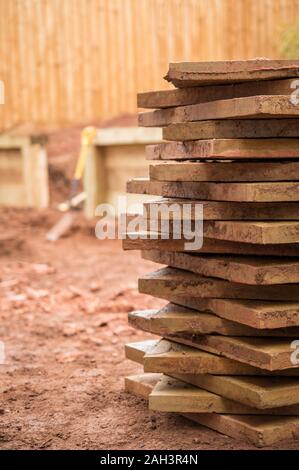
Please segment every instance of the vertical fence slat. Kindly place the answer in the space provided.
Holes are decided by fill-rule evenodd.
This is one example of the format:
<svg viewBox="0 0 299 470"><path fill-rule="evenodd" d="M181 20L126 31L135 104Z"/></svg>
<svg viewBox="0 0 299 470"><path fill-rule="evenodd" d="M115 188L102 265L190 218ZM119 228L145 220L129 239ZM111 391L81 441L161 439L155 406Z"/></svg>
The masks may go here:
<svg viewBox="0 0 299 470"><path fill-rule="evenodd" d="M99 121L123 112L136 110L136 92L170 86L163 79L169 61L234 59L261 56L278 57L279 33L299 16L299 0L82 0L0 0L0 80L4 80L6 85L6 105L0 105L0 130L25 123L32 123L38 126L54 126L69 125L89 120Z"/></svg>

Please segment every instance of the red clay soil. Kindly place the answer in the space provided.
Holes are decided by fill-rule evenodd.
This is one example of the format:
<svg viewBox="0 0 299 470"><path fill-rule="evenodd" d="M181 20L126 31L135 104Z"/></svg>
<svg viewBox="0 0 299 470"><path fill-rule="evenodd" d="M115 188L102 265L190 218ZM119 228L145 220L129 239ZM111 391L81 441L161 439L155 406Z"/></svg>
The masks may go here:
<svg viewBox="0 0 299 470"><path fill-rule="evenodd" d="M34 211L1 210L0 262L1 340L5 342L7 363L1 366L0 449L236 449L248 449L253 447L194 424L179 416L150 412L143 400L129 395L124 390L124 376L141 372L140 367L124 358L124 343L140 340L150 336L130 328L127 324L127 312L134 309L153 308L163 305L162 301L137 293L137 277L156 268L151 262L141 261L137 252L123 252L119 241L98 241L93 234L93 226L81 218L70 235L53 244L45 242L45 233L59 216L55 211L38 212ZM287 449L296 448L298 444L278 446Z"/></svg>

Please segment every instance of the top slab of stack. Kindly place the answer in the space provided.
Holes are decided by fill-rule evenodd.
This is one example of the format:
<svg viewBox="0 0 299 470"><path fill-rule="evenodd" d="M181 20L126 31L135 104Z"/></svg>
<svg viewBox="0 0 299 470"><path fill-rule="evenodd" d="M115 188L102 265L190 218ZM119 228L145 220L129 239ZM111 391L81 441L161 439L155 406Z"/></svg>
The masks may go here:
<svg viewBox="0 0 299 470"><path fill-rule="evenodd" d="M163 138L169 141L173 140L178 142L197 141L196 145L202 147L194 156L189 149L186 153L194 158L228 158L241 157L239 146L245 144L247 138L251 152L246 151L242 158L298 158L298 143L294 138L298 139L299 108L291 99L292 92L296 90L299 74L299 60L284 60L254 59L255 60L182 63L171 64L166 79L179 88L173 90L142 93L138 95L138 106L156 110L139 114L139 125L145 127L163 127ZM225 155L218 155L214 152L204 152L202 146L216 145L213 139L238 139L235 143L239 148L229 148ZM174 159L182 158L168 142L163 146L159 145L152 148L158 150L166 148ZM267 148L267 152L260 152L258 148L261 144ZM295 152L290 151L290 145L295 148ZM226 146L233 143L225 140ZM269 143L269 138L276 139ZM256 143L250 139L258 139ZM162 159L170 159L167 155Z"/></svg>
<svg viewBox="0 0 299 470"><path fill-rule="evenodd" d="M282 78L299 77L299 60L276 60L259 58L250 60L198 62L171 63L165 79L177 87L187 87L226 83L266 80L270 80Z"/></svg>
<svg viewBox="0 0 299 470"><path fill-rule="evenodd" d="M289 95L292 89L292 81L299 76L299 60L284 60L274 61L267 59L258 60L181 63L170 64L169 71L165 78L179 88L175 89L142 93L138 94L138 107L143 108L166 108L176 106L182 106L218 100L258 95Z"/></svg>

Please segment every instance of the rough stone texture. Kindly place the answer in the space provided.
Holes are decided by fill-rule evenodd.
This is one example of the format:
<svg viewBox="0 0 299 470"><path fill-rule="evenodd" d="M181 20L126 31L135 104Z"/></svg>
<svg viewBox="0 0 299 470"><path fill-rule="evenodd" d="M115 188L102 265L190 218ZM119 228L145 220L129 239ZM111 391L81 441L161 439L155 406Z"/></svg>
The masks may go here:
<svg viewBox="0 0 299 470"><path fill-rule="evenodd" d="M229 161L221 162L189 162L182 161L178 162L167 162L150 164L149 169L151 180L169 181L210 182L219 182L224 184L226 182L243 182L292 181L290 182L298 181L299 169L299 162L293 161L261 162L263 161L233 162ZM297 126L297 130L299 127L299 122Z"/></svg>
<svg viewBox="0 0 299 470"><path fill-rule="evenodd" d="M210 374L185 375L173 374L173 376L185 382L212 392L248 406L273 414L278 407L287 407L292 414L294 410L289 405L299 404L299 381L298 377L269 377L247 376L218 376Z"/></svg>
<svg viewBox="0 0 299 470"><path fill-rule="evenodd" d="M127 358L144 366L145 372L158 373L164 373L171 376L175 374L203 374L243 376L275 376L299 377L299 368L293 368L276 371L270 371L252 366L229 358L214 354L192 347L165 339L161 340L157 340L154 345L151 340L149 351L147 341L126 344L125 351Z"/></svg>
<svg viewBox="0 0 299 470"><path fill-rule="evenodd" d="M211 101L256 95L285 95L289 96L293 79L276 80L255 82L240 83L224 85L198 87L179 89L168 90L139 93L137 97L137 103L139 108L164 108L202 103Z"/></svg>
<svg viewBox="0 0 299 470"><path fill-rule="evenodd" d="M203 244L201 248L189 250L193 253L198 253L248 255L262 256L289 257L294 257L298 258L299 254L299 247L298 243L291 243L269 244L263 245L255 243L243 243L226 240L208 238L203 236ZM169 239L163 239L161 234L147 231L141 232L128 232L123 242L123 248L126 250L153 250L178 251L182 252L186 251L186 242L191 241L186 238L178 239L171 238Z"/></svg>
<svg viewBox="0 0 299 470"><path fill-rule="evenodd" d="M273 222L245 221L215 221L205 220L204 225L204 234L206 237L238 242L258 244L266 245L271 244L299 244L299 222L281 222L277 221Z"/></svg>
<svg viewBox="0 0 299 470"><path fill-rule="evenodd" d="M299 76L299 61L294 59L290 60L282 59L276 60L264 58L257 58L248 60L218 61L185 62L177 63L170 63L168 72L165 79L177 87L192 87L201 85L254 81L270 80L293 77Z"/></svg>
<svg viewBox="0 0 299 470"><path fill-rule="evenodd" d="M172 198L182 198L217 201L228 201L256 203L263 202L280 202L285 201L294 202L299 201L299 182L274 182L252 183L224 183L181 181L160 181L144 178L136 178L127 182L127 192L132 193L155 195Z"/></svg>
<svg viewBox="0 0 299 470"><path fill-rule="evenodd" d="M217 139L201 140L193 140L182 142L170 142L150 145L146 146L146 158L149 160L181 160L204 159L235 160L250 159L254 160L265 159L277 159L284 160L292 158L299 159L299 139ZM298 112L299 114L299 107L297 107Z"/></svg>
<svg viewBox="0 0 299 470"><path fill-rule="evenodd" d="M279 338L237 337L233 337L217 335L200 335L192 337L192 341L181 336L171 336L171 340L213 353L223 355L227 357L253 366L271 371L277 371L292 368L299 368L298 358L294 366L291 359L294 348L291 347L292 339L288 338Z"/></svg>
<svg viewBox="0 0 299 470"><path fill-rule="evenodd" d="M251 337L256 336L298 338L299 327L271 329L258 329L249 327L245 325L224 319L212 313L198 311L190 309L174 304L168 304L160 310L146 310L136 311L129 313L129 324L133 327L160 336L175 337L180 336L191 340L194 335L207 334L219 334L227 336L247 336Z"/></svg>
<svg viewBox="0 0 299 470"><path fill-rule="evenodd" d="M194 386L183 381L184 375L181 380L165 376L155 385L149 396L149 408L153 410L165 412L204 413L245 414L245 415L260 414L292 415L299 416L299 382L298 377L292 380L286 379L287 386L283 387L279 387L279 382L272 379L262 378L254 378L258 383L259 379L262 387L256 387L251 383L249 378L248 384L248 393L243 386L246 382L246 377L243 383L242 396L254 391L258 388L259 393L265 383L265 392L267 392L266 386L275 390L275 383L278 387L281 395L283 393L286 402L293 392L297 405L277 406L275 398L277 393L272 395L273 401L275 408L261 409L252 406L248 406L226 398L222 391L222 386L226 378L232 389L234 383L238 384L238 381L243 379L223 376L212 376L206 375L198 375L198 384ZM214 386L215 392L199 385L202 377L208 379L208 387L212 381ZM201 381L206 384L204 380Z"/></svg>
<svg viewBox="0 0 299 470"><path fill-rule="evenodd" d="M286 220L299 220L299 203L291 202L278 202L274 204L270 204L266 202L249 202L245 204L243 202L211 201L189 199L169 198L165 198L154 202L144 203L144 208L145 216L152 221L159 220L160 218L182 220L186 219L185 212L190 209L190 220L199 220L199 209L202 207L204 221L216 220L217 221L228 220L226 221L236 220L240 221L247 220L271 221ZM138 189L136 188L128 182L128 188L129 192L134 192ZM174 183L169 183L170 186ZM189 211L186 215L189 216Z"/></svg>
<svg viewBox="0 0 299 470"><path fill-rule="evenodd" d="M163 128L163 139L171 141L183 141L207 139L232 139L237 138L241 139L254 138L298 138L298 118L280 119L276 119L260 119L257 124L256 119L239 119L200 121L187 122L171 124Z"/></svg>
<svg viewBox="0 0 299 470"><path fill-rule="evenodd" d="M299 283L299 260L290 258L264 258L228 255L224 256L206 255L178 252L172 252L153 250L147 250L142 252L143 258L154 262L189 271L205 276L219 278L234 282L253 285L265 285L295 283Z"/></svg>
<svg viewBox="0 0 299 470"><path fill-rule="evenodd" d="M206 277L186 271L169 267L166 267L139 278L138 286L141 293L149 294L153 296L162 297L167 294L184 297L189 295L193 297L206 298L243 299L281 301L299 301L299 292L297 284L269 285L249 285L231 282L211 277Z"/></svg>
<svg viewBox="0 0 299 470"><path fill-rule="evenodd" d="M245 441L258 447L262 447L269 446L280 443L282 441L292 441L299 438L299 417L281 416L235 415L215 413L184 413L183 416L197 423L215 430L228 436ZM150 394L150 392L155 383L152 373L150 378L144 378L140 376L128 377L126 383L127 390L145 398L146 393Z"/></svg>
<svg viewBox="0 0 299 470"><path fill-rule="evenodd" d="M188 307L200 311L212 312L223 318L249 326L256 329L265 329L286 328L299 326L299 302L279 302L275 301L271 302L267 301L245 300L206 298L207 299L189 296L177 296L169 291L161 293L158 297L182 306Z"/></svg>

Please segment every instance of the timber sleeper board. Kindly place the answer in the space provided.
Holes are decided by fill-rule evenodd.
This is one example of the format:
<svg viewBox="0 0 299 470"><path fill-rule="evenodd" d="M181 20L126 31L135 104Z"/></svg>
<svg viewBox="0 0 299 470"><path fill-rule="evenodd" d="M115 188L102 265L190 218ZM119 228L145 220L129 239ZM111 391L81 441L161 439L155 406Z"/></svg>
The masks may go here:
<svg viewBox="0 0 299 470"><path fill-rule="evenodd" d="M293 416L277 416L241 415L209 414L190 413L182 415L188 419L228 436L251 443L257 447L266 447L286 441L293 441L299 439L299 417Z"/></svg>
<svg viewBox="0 0 299 470"><path fill-rule="evenodd" d="M147 340L145 341L136 342L132 343L129 343L125 345L125 352L126 358L133 361L143 365L144 359L144 355L154 349L154 348L157 344L157 340Z"/></svg>
<svg viewBox="0 0 299 470"><path fill-rule="evenodd" d="M150 180L182 182L218 182L222 184L229 182L231 183L250 182L256 183L259 182L282 182L289 181L293 183L299 178L299 161L269 161L239 162L235 161L195 162L184 161L178 162L166 162L150 164L149 169ZM299 130L299 121L297 128Z"/></svg>
<svg viewBox="0 0 299 470"><path fill-rule="evenodd" d="M183 214L187 212L187 217L192 220L199 220L199 215L203 214L202 216L204 221L244 221L248 220L252 221L271 222L283 220L288 221L292 220L297 221L299 218L299 202L248 202L210 201L198 199L199 200L189 199L186 194L186 199L174 198L166 198L149 202L145 202L143 206L145 215L149 219L154 222L155 220L159 221L160 218L165 220L170 219L182 220L186 218ZM128 192L136 192L135 184L131 185L132 182L128 182L127 188ZM144 222L144 229L152 228ZM139 227L139 218L137 225Z"/></svg>
<svg viewBox="0 0 299 470"><path fill-rule="evenodd" d="M258 244L266 245L269 244L276 244L299 243L299 223L288 221L283 222L279 221L272 222L246 221L215 221L205 220L204 225L204 235L209 238L214 238L238 242Z"/></svg>
<svg viewBox="0 0 299 470"><path fill-rule="evenodd" d="M291 258L257 257L226 255L227 256L206 255L178 252L171 252L155 250L146 251L142 251L142 258L161 264L164 264L174 268L182 269L205 276L219 278L234 282L253 285L263 285L280 284L299 283L299 260Z"/></svg>
<svg viewBox="0 0 299 470"><path fill-rule="evenodd" d="M145 399L148 399L148 397L151 392L156 384L163 378L163 374L154 374L156 373L150 374L151 373L146 374L142 374L129 376L125 377L125 391L132 394L139 396Z"/></svg>
<svg viewBox="0 0 299 470"><path fill-rule="evenodd" d="M207 391L185 383L173 378L167 377L163 377L154 387L149 396L149 409L164 412L179 412L212 413L221 413L242 414L259 413L254 410Z"/></svg>
<svg viewBox="0 0 299 470"><path fill-rule="evenodd" d="M251 411L251 410L241 405L199 388L193 386L172 378L164 376L154 387L149 396L149 409L151 410L163 412L171 412L218 413L247 413Z"/></svg>
<svg viewBox="0 0 299 470"><path fill-rule="evenodd" d="M161 231L158 223L160 220L179 221L197 222L202 219L205 221L224 221L224 225L232 223L234 227L236 222L236 227L239 222L246 222L247 225L252 222L253 226L262 227L268 227L271 222L275 225L276 221L280 228L280 223L288 227L292 227L298 223L296 220L299 203L293 202L275 202L271 203L246 202L210 201L189 199L173 198L162 198L143 203L143 211L145 219L149 219L151 223L144 222L141 227L148 231L153 225L156 231ZM141 220L137 219L138 223L136 227L140 227ZM192 229L195 227L191 224Z"/></svg>
<svg viewBox="0 0 299 470"><path fill-rule="evenodd" d="M276 415L299 416L299 403L280 407L278 406L268 409L259 409L245 405L229 399L216 393L208 391L205 389L192 385L173 377L163 376L159 382L155 385L149 396L149 409L164 412L191 413L215 413L249 415L258 415L262 414L267 415ZM298 392L298 384L297 386L297 394Z"/></svg>
<svg viewBox="0 0 299 470"><path fill-rule="evenodd" d="M218 183L209 182L159 181L146 178L134 178L127 183L127 192L132 193L162 196L168 198L183 198L216 201L247 202L251 203L278 202L294 202L299 201L299 182L274 182L251 183Z"/></svg>
<svg viewBox="0 0 299 470"><path fill-rule="evenodd" d="M287 257L293 257L298 258L299 254L299 243L292 243L270 244L265 245L250 243L243 243L226 240L214 239L203 237L203 244L201 248L192 247L192 249L186 248L186 243L190 242L190 238L188 239L183 236L179 239L172 238L168 239L162 238L162 234L158 232L145 231L129 232L125 234L123 241L123 250L142 250L144 251L153 250L179 252L185 252L205 254L233 255L262 256Z"/></svg>
<svg viewBox="0 0 299 470"><path fill-rule="evenodd" d="M139 292L157 297L165 295L170 293L176 296L187 296L203 298L234 299L280 301L299 302L299 290L297 284L269 285L261 285L257 286L231 282L211 277L207 277L180 269L166 267L140 277L138 282Z"/></svg>
<svg viewBox="0 0 299 470"><path fill-rule="evenodd" d="M296 359L296 350L294 355L294 350L291 337L282 338L274 337L224 336L217 332L214 334L204 334L203 332L195 333L192 329L177 333L172 332L168 335L163 326L152 329L150 321L146 325L143 321L143 329L151 333L160 335L179 343L206 351L224 356L237 361L243 362L252 366L272 371L299 367L299 365L292 361L293 355Z"/></svg>
<svg viewBox="0 0 299 470"><path fill-rule="evenodd" d="M281 80L261 81L210 86L205 86L167 90L145 92L137 94L137 104L139 108L153 109L174 107L201 103L224 99L229 99L247 96L262 95L290 95L292 89L293 79L283 79Z"/></svg>
<svg viewBox="0 0 299 470"><path fill-rule="evenodd" d="M249 248L243 247L244 254L248 254L252 253L263 256L271 252L278 257L278 249L274 249L275 245L283 250L282 256L291 256L292 251L297 254L297 246L299 242L299 221L284 221L278 220L274 222L270 220L264 221L248 219L247 220L229 219L219 220L209 212L212 219L198 220L191 222L178 219L170 220L166 218L159 220L154 217L147 221L141 217L132 221L128 226L128 230L126 237L131 237L145 239L149 236L156 240L168 240L170 247L173 241L179 240L174 246L179 246L178 251L200 251L208 253L215 250L208 251L212 245L207 239L211 239L244 244L250 244ZM142 230L141 232L135 231L140 227L145 228L150 223L155 224L159 231L152 231ZM215 213L220 206L210 206ZM260 245L260 250L256 247L253 245ZM167 249L167 243L163 246ZM203 204L205 208L209 207ZM269 244L271 247L266 248ZM237 249L236 253L240 253Z"/></svg>
<svg viewBox="0 0 299 470"><path fill-rule="evenodd" d="M233 160L240 161L245 160L274 159L284 160L299 159L299 139L224 139L216 138L218 139L199 140L180 142L166 142L146 146L146 160L198 160L202 159L215 160ZM299 105L297 108L299 114Z"/></svg>
<svg viewBox="0 0 299 470"><path fill-rule="evenodd" d="M299 76L299 60L280 59L256 58L255 59L215 61L185 62L170 63L168 73L164 78L176 87L180 88L215 84L241 82L247 82L288 78L294 78Z"/></svg>
<svg viewBox="0 0 299 470"><path fill-rule="evenodd" d="M294 413L289 407L293 405L297 408L299 401L299 381L298 377L269 377L247 376L220 376L209 374L186 375L178 374L173 374L173 377L192 385L206 390L252 408L254 409L265 410L272 414L278 408L289 408L290 414Z"/></svg>
<svg viewBox="0 0 299 470"><path fill-rule="evenodd" d="M205 103L156 110L139 114L138 119L139 126L148 127L163 127L171 124L194 121L228 119L240 119L244 118L248 119L279 118L299 118L299 107L292 103L289 96L277 95L262 95L260 96L255 96L218 100Z"/></svg>
<svg viewBox="0 0 299 470"><path fill-rule="evenodd" d="M165 339L160 340L155 340L155 345L151 339L148 347L147 341L126 344L125 350L126 358L143 365L145 372L160 373L164 373L171 376L174 374L196 374L205 374L243 376L276 376L299 377L299 368L292 368L284 370L274 371L270 371L252 366L229 358Z"/></svg>
<svg viewBox="0 0 299 470"><path fill-rule="evenodd" d="M260 119L257 124L256 119L239 119L200 121L187 122L171 124L163 128L163 139L170 141L179 141L219 139L236 139L281 138L298 138L298 119L293 118L287 119Z"/></svg>
<svg viewBox="0 0 299 470"><path fill-rule="evenodd" d="M234 438L243 440L258 447L263 447L279 443L288 439L292 441L299 436L299 418L292 416L282 416L236 415L209 413L185 413L181 415L192 421L205 426L218 432ZM128 377L125 383L126 390L145 399L146 390L149 395L153 389L156 382L150 378L146 378L147 374L140 376L132 376Z"/></svg>
<svg viewBox="0 0 299 470"><path fill-rule="evenodd" d="M226 357L252 366L257 368L261 368L270 371L276 371L293 368L299 368L299 362L297 358L296 350L297 346L292 347L293 338L249 337L235 337L216 335L194 335L191 340L183 336L173 336L165 338L172 339L170 340L209 352L225 356ZM294 357L294 363L291 361Z"/></svg>
<svg viewBox="0 0 299 470"><path fill-rule="evenodd" d="M272 329L257 329L246 326L236 322L224 319L212 313L198 311L171 303L159 310L150 310L134 311L128 314L129 324L133 327L159 336L176 337L182 337L192 340L193 336L212 334L218 334L226 336L271 337L276 337L299 338L299 328L295 327Z"/></svg>
<svg viewBox="0 0 299 470"><path fill-rule="evenodd" d="M181 219L184 208L184 203L174 201L172 206L171 202L161 200L144 204L145 214L148 218L143 220L141 216L128 224L128 233L136 232L138 228L142 227L141 238L147 235L147 229L154 225L157 234L156 239L163 238L170 240L179 240L189 242L202 239L203 243L206 238L233 242L248 243L252 245L281 245L284 252L296 251L296 246L299 242L299 221L290 220L290 216L285 220L279 220L277 215L282 207L276 205L281 203L270 204L268 209L261 203L246 203L242 209L242 203L229 203L209 201L201 201L197 204L191 201L187 203L185 207L190 213L190 219ZM271 219L270 213L276 214L276 220ZM203 244L199 247L195 244L195 249L200 250ZM262 220L256 219L259 215L263 215ZM288 248L287 244L296 245ZM267 253L261 251L261 256ZM193 249L190 245L189 252ZM188 252L188 247L183 250ZM267 212L268 217L264 220Z"/></svg>
<svg viewBox="0 0 299 470"><path fill-rule="evenodd" d="M269 330L274 329L285 329L286 333L290 328L299 327L299 302L281 302L265 301L243 300L208 298L198 298L190 296L177 296L168 291L158 296L158 297L180 306L186 307L201 312L211 312L222 318L256 329L264 329Z"/></svg>
<svg viewBox="0 0 299 470"><path fill-rule="evenodd" d="M186 374L206 374L204 373L235 375L243 375L254 374L256 369L246 364L238 363L234 360L225 358L181 344L164 340L160 340L154 349L144 355L144 372L164 373L171 376L173 373Z"/></svg>

